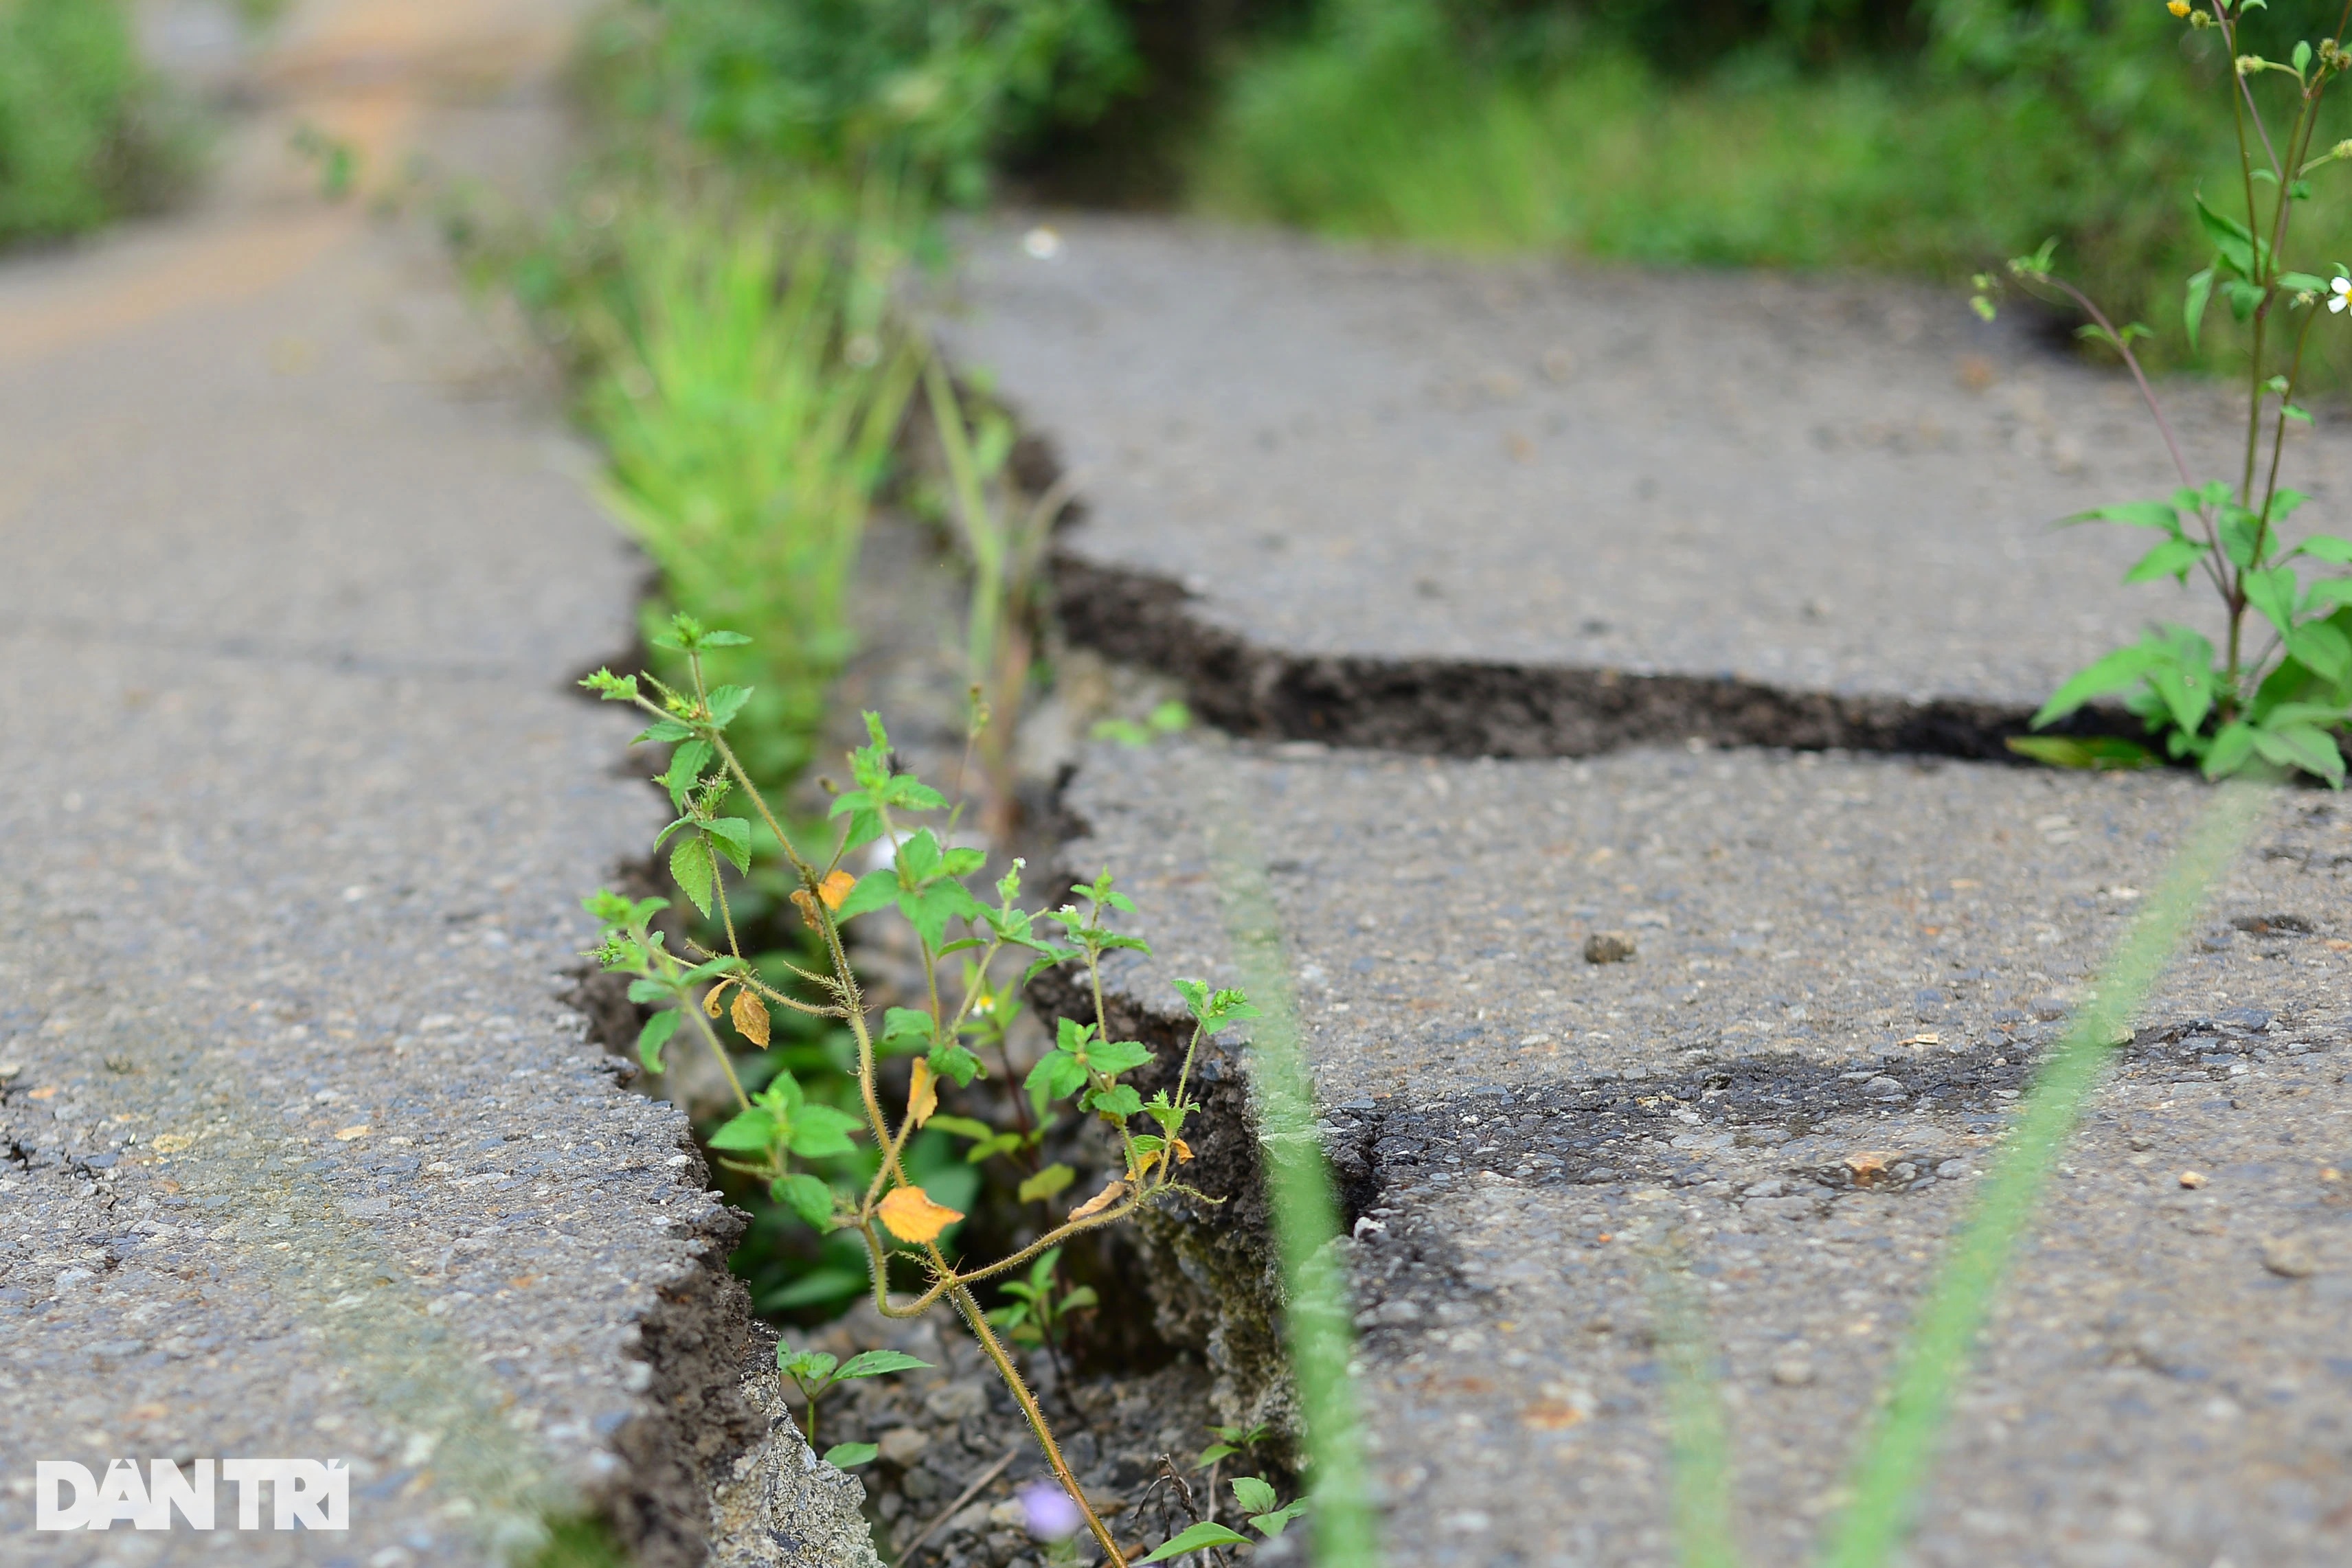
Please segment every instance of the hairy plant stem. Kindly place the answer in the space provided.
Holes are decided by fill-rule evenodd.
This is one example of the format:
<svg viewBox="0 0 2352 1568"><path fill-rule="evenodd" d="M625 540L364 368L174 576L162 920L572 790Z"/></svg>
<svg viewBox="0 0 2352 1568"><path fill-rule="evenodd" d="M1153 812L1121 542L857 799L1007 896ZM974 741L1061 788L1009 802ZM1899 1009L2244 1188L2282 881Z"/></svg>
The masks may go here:
<svg viewBox="0 0 2352 1568"><path fill-rule="evenodd" d="M969 1290L958 1283L950 1292L953 1302L1021 1408L1058 1480L1079 1509L1091 1532L1112 1568L1127 1568L1126 1557L1084 1493L1053 1435L1042 1409Z"/></svg>

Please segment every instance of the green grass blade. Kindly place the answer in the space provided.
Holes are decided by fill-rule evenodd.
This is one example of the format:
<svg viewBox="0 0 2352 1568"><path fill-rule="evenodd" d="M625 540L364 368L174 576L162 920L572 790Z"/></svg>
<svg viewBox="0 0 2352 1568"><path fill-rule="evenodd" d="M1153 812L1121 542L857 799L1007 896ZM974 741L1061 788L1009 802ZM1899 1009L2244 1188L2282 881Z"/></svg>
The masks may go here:
<svg viewBox="0 0 2352 1568"><path fill-rule="evenodd" d="M1738 1568L1740 1560L1732 1522L1732 1469L1729 1440L1705 1306L1687 1276L1687 1263L1670 1239L1670 1255L1659 1260L1652 1282L1659 1355L1664 1375L1672 1516L1678 1561L1683 1568Z"/></svg>
<svg viewBox="0 0 2352 1568"><path fill-rule="evenodd" d="M1202 790L1209 850L1234 954L1251 999L1262 1013L1251 1025L1249 1083L1258 1123L1262 1164L1288 1298L1285 1307L1292 1364L1306 1420L1316 1562L1328 1568L1377 1568L1380 1559L1378 1521L1370 1500L1360 1439L1361 1417L1350 1365L1354 1346L1345 1267L1338 1248L1339 1207L1316 1127L1313 1079L1302 1051L1290 967L1279 915L1244 809L1222 779L1212 779Z"/></svg>
<svg viewBox="0 0 2352 1568"><path fill-rule="evenodd" d="M1880 1568L1892 1560L1913 1523L1953 1396L2018 1241L2031 1224L2049 1173L2111 1056L2112 1043L2124 1037L2215 882L2233 861L2259 820L2271 791L2260 783L2225 785L2109 961L2095 997L2081 1011L2025 1097L2018 1121L1981 1185L1972 1215L1948 1251L1915 1322L1886 1404L1849 1478L1850 1501L1821 1560L1825 1568Z"/></svg>

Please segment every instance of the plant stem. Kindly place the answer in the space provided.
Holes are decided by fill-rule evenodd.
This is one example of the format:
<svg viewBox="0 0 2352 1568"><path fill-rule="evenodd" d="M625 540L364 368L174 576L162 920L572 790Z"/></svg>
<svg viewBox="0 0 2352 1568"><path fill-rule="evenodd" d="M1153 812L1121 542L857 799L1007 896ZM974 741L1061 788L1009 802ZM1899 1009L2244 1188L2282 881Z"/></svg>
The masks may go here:
<svg viewBox="0 0 2352 1568"><path fill-rule="evenodd" d="M969 1290L959 1283L950 1291L951 1299L1021 1408L1058 1480L1079 1509L1090 1531L1112 1568L1127 1568L1127 1560L1093 1508L1066 1460L1037 1401L993 1332Z"/></svg>

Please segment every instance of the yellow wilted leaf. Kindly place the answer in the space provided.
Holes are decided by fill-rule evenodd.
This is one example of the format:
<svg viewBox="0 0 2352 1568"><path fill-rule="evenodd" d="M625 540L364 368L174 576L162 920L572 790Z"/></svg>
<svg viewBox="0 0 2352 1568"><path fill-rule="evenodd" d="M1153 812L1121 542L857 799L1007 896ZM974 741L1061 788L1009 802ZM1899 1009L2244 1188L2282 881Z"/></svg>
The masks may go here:
<svg viewBox="0 0 2352 1568"><path fill-rule="evenodd" d="M805 889L794 889L790 895L790 901L795 907L807 925L813 930L819 927L820 922L815 912L815 904Z"/></svg>
<svg viewBox="0 0 2352 1568"><path fill-rule="evenodd" d="M738 986L730 1009L730 1018L737 1030L755 1045L764 1049L769 1043L771 1036L771 1018L764 1002L747 988Z"/></svg>
<svg viewBox="0 0 2352 1568"><path fill-rule="evenodd" d="M901 1186L888 1193L878 1205L879 1217L892 1234L907 1241L919 1244L932 1241L950 1225L964 1218L962 1213L933 1201L919 1186Z"/></svg>
<svg viewBox="0 0 2352 1568"><path fill-rule="evenodd" d="M1180 1138L1172 1140L1171 1147L1179 1163L1190 1162L1194 1156L1187 1143Z"/></svg>
<svg viewBox="0 0 2352 1568"><path fill-rule="evenodd" d="M1124 1179L1114 1179L1094 1197L1070 1212L1068 1218L1074 1221L1088 1218L1108 1208L1124 1196L1129 1188Z"/></svg>
<svg viewBox="0 0 2352 1568"><path fill-rule="evenodd" d="M918 1059L913 1064L908 1094L908 1113L915 1125L919 1128L926 1124L938 1106L938 1093L935 1075L927 1060Z"/></svg>
<svg viewBox="0 0 2352 1568"><path fill-rule="evenodd" d="M719 1017L722 1009L722 997L732 982L723 978L707 992L702 1004L707 1016L714 1019Z"/></svg>
<svg viewBox="0 0 2352 1568"><path fill-rule="evenodd" d="M856 885L856 879L845 871L836 869L828 873L820 884L820 894L828 909L838 910Z"/></svg>

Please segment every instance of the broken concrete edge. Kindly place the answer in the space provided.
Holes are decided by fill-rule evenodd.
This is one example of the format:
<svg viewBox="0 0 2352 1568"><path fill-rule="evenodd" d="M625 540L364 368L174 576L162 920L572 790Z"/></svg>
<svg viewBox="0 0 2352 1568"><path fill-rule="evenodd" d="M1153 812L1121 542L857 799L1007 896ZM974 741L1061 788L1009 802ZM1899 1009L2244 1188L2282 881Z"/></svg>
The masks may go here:
<svg viewBox="0 0 2352 1568"><path fill-rule="evenodd" d="M709 1200L688 1218L697 1243L691 1268L656 1287L655 1305L637 1321L637 1351L646 1381L639 1411L617 1434L613 1447L625 1463L608 1483L586 1498L588 1512L607 1523L641 1568L877 1568L861 1482L816 1457L787 1407L776 1361L777 1334L755 1319L748 1290L728 1264L751 1219L709 1189L709 1168L681 1109L679 1145L690 1163L680 1177L702 1185ZM627 998L625 977L583 966L564 999L585 1021L587 1041L606 1052L622 1084L643 1080L634 1051L646 1009ZM637 898L655 889L652 862L633 860L615 868L608 883Z"/></svg>
<svg viewBox="0 0 2352 1568"><path fill-rule="evenodd" d="M1108 657L1156 669L1181 682L1197 716L1239 736L1437 756L1517 758L1585 757L1634 745L1698 740L1716 747L1752 746L1928 755L2023 764L2006 742L2028 736L2146 739L2145 727L2122 709L2095 705L2036 732L2030 709L1981 701L1803 691L1736 678L1494 661L1313 653L1264 645L1202 615L1196 596L1168 577L1092 559L1065 541L1050 559L1055 610L1066 637Z"/></svg>
<svg viewBox="0 0 2352 1568"><path fill-rule="evenodd" d="M777 1336L754 1321L748 1291L727 1263L750 1218L709 1191L707 1203L688 1217L694 1263L654 1287L654 1302L636 1318L631 1350L642 1371L637 1407L611 1440L622 1465L584 1490L584 1511L605 1523L641 1568L689 1568L709 1562L733 1568L878 1568L863 1508L863 1484L814 1456L787 1408L775 1360ZM680 1145L695 1163L680 1172L681 1183L708 1183L709 1170L688 1135Z"/></svg>

